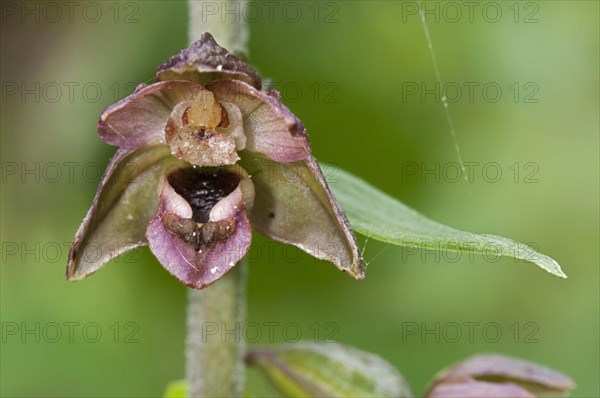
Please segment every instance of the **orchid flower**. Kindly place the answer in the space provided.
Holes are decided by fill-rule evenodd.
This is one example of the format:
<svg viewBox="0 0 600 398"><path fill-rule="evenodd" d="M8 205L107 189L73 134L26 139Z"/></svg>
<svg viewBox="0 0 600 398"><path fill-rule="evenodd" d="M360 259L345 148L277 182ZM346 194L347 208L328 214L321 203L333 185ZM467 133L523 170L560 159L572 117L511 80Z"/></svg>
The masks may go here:
<svg viewBox="0 0 600 398"><path fill-rule="evenodd" d="M68 280L79 280L94 272L113 258L129 250L147 245L164 268L186 285L200 289L216 281L244 257L252 242L252 228L272 239L294 245L316 257L331 262L357 279L364 278L363 261L347 218L330 191L318 164L312 154L306 130L301 122L281 101L277 91L261 91L261 79L251 67L217 44L210 34L206 33L199 40L157 68L155 84L138 86L133 94L107 108L100 117L98 132L104 142L120 147L107 167L92 205L76 235L68 258L67 275Z"/></svg>

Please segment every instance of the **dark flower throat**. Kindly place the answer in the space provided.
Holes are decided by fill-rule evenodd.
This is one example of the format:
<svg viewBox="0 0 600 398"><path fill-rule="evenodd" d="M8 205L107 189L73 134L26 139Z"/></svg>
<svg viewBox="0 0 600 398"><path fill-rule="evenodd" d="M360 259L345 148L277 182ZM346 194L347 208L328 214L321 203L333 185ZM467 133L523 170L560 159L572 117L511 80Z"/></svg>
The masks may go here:
<svg viewBox="0 0 600 398"><path fill-rule="evenodd" d="M241 177L234 173L219 169L209 172L198 169L190 168L176 170L167 176L168 181L175 191L189 203L193 211L192 219L199 223L205 223L209 221L209 213L216 203L227 196L236 189L241 179Z"/></svg>

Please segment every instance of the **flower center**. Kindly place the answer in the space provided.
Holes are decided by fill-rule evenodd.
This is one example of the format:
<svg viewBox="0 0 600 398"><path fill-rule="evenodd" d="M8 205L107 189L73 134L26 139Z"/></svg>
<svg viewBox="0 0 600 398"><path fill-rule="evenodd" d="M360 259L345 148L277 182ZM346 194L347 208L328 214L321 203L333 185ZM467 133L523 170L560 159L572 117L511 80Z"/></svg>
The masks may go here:
<svg viewBox="0 0 600 398"><path fill-rule="evenodd" d="M167 123L165 130L165 137L173 155L194 165L202 167L206 166L210 167L234 164L239 160L238 151L245 148L246 140L243 130L241 111L235 105L226 102L222 103L217 102L212 92L203 88L193 100L181 103L175 107Z"/></svg>
<svg viewBox="0 0 600 398"><path fill-rule="evenodd" d="M184 112L182 119L183 125L188 125L203 130L212 130L219 126L221 122L224 110L215 99L213 93L207 90L203 90L194 99L189 107Z"/></svg>

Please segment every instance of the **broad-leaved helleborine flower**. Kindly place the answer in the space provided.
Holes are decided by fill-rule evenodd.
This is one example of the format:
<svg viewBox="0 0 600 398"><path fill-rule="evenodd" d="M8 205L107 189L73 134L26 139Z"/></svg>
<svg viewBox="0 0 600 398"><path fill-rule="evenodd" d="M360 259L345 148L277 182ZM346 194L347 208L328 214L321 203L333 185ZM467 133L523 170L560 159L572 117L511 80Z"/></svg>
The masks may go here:
<svg viewBox="0 0 600 398"><path fill-rule="evenodd" d="M103 111L98 126L99 135L106 143L120 147L106 169L92 205L76 235L68 260L67 279L79 280L94 272L112 258L137 247L147 245L165 269L189 287L202 288L219 279L245 255L250 247L252 227L272 239L299 247L317 258L329 261L358 279L364 278L363 262L348 221L332 195L317 162L311 153L307 132L301 122L282 104L277 91L261 91L261 80L251 67L218 45L209 33L205 33L200 40L158 67L155 84L138 86L134 93Z"/></svg>

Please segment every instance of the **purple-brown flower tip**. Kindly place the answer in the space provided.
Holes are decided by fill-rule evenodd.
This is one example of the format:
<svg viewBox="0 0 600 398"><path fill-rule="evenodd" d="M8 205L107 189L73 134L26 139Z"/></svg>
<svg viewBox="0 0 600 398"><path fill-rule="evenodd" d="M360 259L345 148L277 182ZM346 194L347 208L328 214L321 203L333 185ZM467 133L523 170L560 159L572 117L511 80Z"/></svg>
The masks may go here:
<svg viewBox="0 0 600 398"><path fill-rule="evenodd" d="M554 396L568 396L569 392L575 387L574 383L570 378L563 374L542 366L526 361L496 354L487 354L474 356L443 371L436 377L426 394L427 398L532 398L549 395Z"/></svg>
<svg viewBox="0 0 600 398"><path fill-rule="evenodd" d="M241 80L260 90L262 84L260 78L254 69L218 44L210 34L205 32L200 39L168 60L157 68L156 75L156 81L173 80L190 80L201 84L205 84L215 80L226 79Z"/></svg>
<svg viewBox="0 0 600 398"><path fill-rule="evenodd" d="M272 239L297 246L314 256L331 262L357 279L364 278L363 261L354 236L345 215L335 200L311 151L307 133L302 123L281 101L277 91L260 91L260 81L253 70L218 45L210 35L204 34L200 40L159 67L156 84L138 86L134 93L105 109L98 123L99 136L106 142L121 147L109 165L90 210L76 236L68 261L67 278L73 280L85 277L119 254L138 246L148 245L163 267L188 286L201 289L219 279L245 255L251 242L251 226ZM130 169L134 178L126 179L120 171ZM94 249L99 253L95 256L84 255Z"/></svg>

